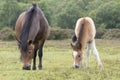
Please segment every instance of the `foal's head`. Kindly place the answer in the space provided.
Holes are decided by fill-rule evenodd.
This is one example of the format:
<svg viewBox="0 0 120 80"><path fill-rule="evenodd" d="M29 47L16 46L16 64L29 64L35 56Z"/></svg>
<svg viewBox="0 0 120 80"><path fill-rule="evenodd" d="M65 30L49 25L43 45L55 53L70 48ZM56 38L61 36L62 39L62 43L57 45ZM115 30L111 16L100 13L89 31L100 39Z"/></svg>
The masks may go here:
<svg viewBox="0 0 120 80"><path fill-rule="evenodd" d="M20 46L19 46L21 54L21 61L22 61L24 65L23 64L23 69L29 70L30 68L30 64L32 59L34 55L34 43L33 45L32 41L28 41L30 42L27 42L26 48L24 47L22 47L22 43L20 43Z"/></svg>
<svg viewBox="0 0 120 80"><path fill-rule="evenodd" d="M73 68L79 68L80 67L80 63L82 60L83 56L83 52L81 48L81 47L80 43L79 45L75 45L71 44L73 51L72 56L73 54L74 63L73 64Z"/></svg>

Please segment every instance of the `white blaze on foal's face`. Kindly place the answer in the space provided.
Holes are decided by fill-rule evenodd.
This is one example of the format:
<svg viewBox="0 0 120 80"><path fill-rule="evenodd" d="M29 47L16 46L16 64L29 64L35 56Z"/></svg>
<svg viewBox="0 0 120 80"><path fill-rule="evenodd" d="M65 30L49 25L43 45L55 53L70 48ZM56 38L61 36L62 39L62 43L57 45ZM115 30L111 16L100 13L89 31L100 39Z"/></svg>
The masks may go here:
<svg viewBox="0 0 120 80"><path fill-rule="evenodd" d="M79 68L80 64L80 61L82 61L82 51L80 46L79 44L78 48L72 44L71 43L72 50L73 48L73 53L72 53L74 61L73 67L75 68Z"/></svg>
<svg viewBox="0 0 120 80"><path fill-rule="evenodd" d="M73 55L74 59L78 54L77 51L73 51Z"/></svg>
<svg viewBox="0 0 120 80"><path fill-rule="evenodd" d="M78 52L79 51L73 51L73 56L74 60L73 67L75 68L79 68L80 65L78 64L80 64L81 56Z"/></svg>

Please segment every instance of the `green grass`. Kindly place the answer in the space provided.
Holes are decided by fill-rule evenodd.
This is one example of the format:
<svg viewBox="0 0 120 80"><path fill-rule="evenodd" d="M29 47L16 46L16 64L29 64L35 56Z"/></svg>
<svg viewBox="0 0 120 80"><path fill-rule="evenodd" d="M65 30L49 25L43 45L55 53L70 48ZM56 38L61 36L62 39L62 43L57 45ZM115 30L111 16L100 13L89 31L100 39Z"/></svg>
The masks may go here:
<svg viewBox="0 0 120 80"><path fill-rule="evenodd" d="M19 59L19 51L17 47L16 42L0 42L0 80L120 80L120 41L104 40L96 40L97 49L98 49L100 56L104 66L104 70L99 70L97 67L97 63L94 56L91 53L90 62L91 66L89 70L86 69L86 56L84 59L84 68L82 69L73 69L72 67L73 61L72 54L72 50L70 46L70 40L60 40L62 41L56 40L58 41L48 40L50 41L46 41L44 48L43 65L43 70L38 70L38 69L35 71L32 70L28 71L22 70L22 64ZM38 66L38 61L37 64ZM38 57L37 58L38 60Z"/></svg>

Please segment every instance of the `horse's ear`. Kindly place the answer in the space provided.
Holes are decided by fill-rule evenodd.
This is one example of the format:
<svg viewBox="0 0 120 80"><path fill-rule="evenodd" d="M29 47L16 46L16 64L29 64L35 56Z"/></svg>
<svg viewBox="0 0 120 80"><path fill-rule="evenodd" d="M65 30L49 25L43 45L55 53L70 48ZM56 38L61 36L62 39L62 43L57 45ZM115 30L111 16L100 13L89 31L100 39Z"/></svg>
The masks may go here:
<svg viewBox="0 0 120 80"><path fill-rule="evenodd" d="M17 40L20 45L21 43L21 41L20 40L16 38L16 40Z"/></svg>
<svg viewBox="0 0 120 80"><path fill-rule="evenodd" d="M32 39L31 41L30 39L28 42L29 45L33 43Z"/></svg>

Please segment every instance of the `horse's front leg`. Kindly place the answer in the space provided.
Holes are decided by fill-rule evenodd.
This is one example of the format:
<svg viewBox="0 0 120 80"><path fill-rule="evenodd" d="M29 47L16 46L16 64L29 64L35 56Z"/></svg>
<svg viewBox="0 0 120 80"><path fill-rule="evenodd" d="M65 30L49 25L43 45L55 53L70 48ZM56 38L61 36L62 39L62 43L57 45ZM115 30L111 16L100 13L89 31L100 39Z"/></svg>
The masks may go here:
<svg viewBox="0 0 120 80"><path fill-rule="evenodd" d="M42 70L42 61L43 51L43 47L45 40L41 41L40 40L40 45L38 54L39 58L39 65L38 66L39 70Z"/></svg>
<svg viewBox="0 0 120 80"><path fill-rule="evenodd" d="M31 69L36 70L36 58L37 50L34 51L33 63L33 68Z"/></svg>

